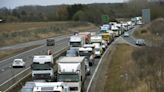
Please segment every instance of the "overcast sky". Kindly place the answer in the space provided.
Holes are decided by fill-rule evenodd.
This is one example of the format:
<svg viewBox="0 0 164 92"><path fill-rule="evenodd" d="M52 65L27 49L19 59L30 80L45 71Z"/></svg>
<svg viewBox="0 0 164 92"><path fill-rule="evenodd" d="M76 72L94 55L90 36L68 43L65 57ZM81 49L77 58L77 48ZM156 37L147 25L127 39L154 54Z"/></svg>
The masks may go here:
<svg viewBox="0 0 164 92"><path fill-rule="evenodd" d="M75 4L80 3L84 4L93 3L116 3L125 1L127 0L0 0L0 8L4 7L11 8L11 9L17 7L17 6L30 5L53 5L68 4L73 4L77 3Z"/></svg>

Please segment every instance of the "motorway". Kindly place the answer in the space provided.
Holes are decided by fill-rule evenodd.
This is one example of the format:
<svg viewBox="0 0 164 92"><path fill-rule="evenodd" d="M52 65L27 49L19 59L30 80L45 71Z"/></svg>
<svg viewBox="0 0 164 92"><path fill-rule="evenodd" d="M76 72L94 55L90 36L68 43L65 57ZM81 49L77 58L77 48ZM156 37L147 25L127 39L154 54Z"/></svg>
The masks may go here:
<svg viewBox="0 0 164 92"><path fill-rule="evenodd" d="M47 54L47 50L50 49L52 49L57 52L61 50L65 47L68 46L68 38L67 36L62 38L59 37L57 41L56 39L56 45L51 47L46 47L48 46L43 45L37 48L25 52L15 56L7 59L0 62L0 84L2 84L6 81L8 80L15 75L29 67L30 67L30 66L32 62L32 58L34 55ZM99 60L101 59L97 59L96 58L95 63L91 68L91 75L87 77L86 82L85 80L84 92L88 91L89 90L88 85L92 86L92 81L90 80L94 80L94 76L93 75L98 65L99 67ZM22 69L13 69L11 66L13 59L15 59L16 58L23 58L26 62L26 68ZM130 32L130 37L126 37L126 38L122 36L121 36L116 39L122 38L127 42L132 45L135 45L135 39L132 37L131 36L132 35L131 32L134 33L132 32L136 29L135 28L129 31ZM13 80L16 81L20 79L18 79Z"/></svg>
<svg viewBox="0 0 164 92"><path fill-rule="evenodd" d="M131 35L128 37L123 37L123 35L119 36L121 37L116 38L114 42L108 47L108 50L106 50L106 53L103 55L101 59L96 59L95 63L91 68L91 75L87 77L87 78L84 84L84 89L83 87L84 90L82 91L87 92L94 92L96 91L92 89L95 87L94 80L95 82L97 77L97 73L100 74L102 73L98 73L104 70L104 69L103 67L100 71L99 68L100 66L101 68L103 64L102 63L103 59L107 57L106 56L105 54L107 53L108 54L109 53L109 49L113 48L111 47L115 45L113 44L124 43L125 43L135 47L139 47L135 45L135 43L136 39L132 36L133 33L136 29L137 28L139 27L137 25L136 27L128 31L128 33ZM107 62L109 61L104 61Z"/></svg>
<svg viewBox="0 0 164 92"><path fill-rule="evenodd" d="M30 41L30 42L15 44L17 45L13 45L2 47L1 46L0 51L14 49L16 49L28 47L38 45L44 45L46 43L46 39L41 39L43 40ZM58 41L63 39L64 38L68 38L71 34L70 35L66 35L54 37L52 38L56 40L54 41Z"/></svg>
<svg viewBox="0 0 164 92"><path fill-rule="evenodd" d="M15 49L23 48L33 46L40 45L44 45L46 43L46 39L42 39L42 40L31 41L29 42L21 43L13 45L8 46L0 47L0 51L6 50ZM73 34L68 34L66 35L65 35L54 37L51 38L55 39L55 41L58 41L64 39L62 38L67 38ZM94 31L99 31L96 29L92 29L87 31L91 32Z"/></svg>
<svg viewBox="0 0 164 92"><path fill-rule="evenodd" d="M7 59L0 62L0 84L1 84L12 77L13 76L17 74L27 68L30 67L31 63L32 63L32 59L34 55L42 55L47 54L47 50L49 49L53 49L53 51L57 52L61 50L67 46L68 46L68 37L65 38L64 36L64 38L57 41L56 40L56 44L55 46L51 46L47 47L46 45L43 45L39 47L26 52L20 54L13 57ZM26 67L22 69L21 67L21 69L17 68L15 69L11 67L13 59L15 59L16 58L22 58L24 59L26 63ZM16 79L15 81L17 81Z"/></svg>

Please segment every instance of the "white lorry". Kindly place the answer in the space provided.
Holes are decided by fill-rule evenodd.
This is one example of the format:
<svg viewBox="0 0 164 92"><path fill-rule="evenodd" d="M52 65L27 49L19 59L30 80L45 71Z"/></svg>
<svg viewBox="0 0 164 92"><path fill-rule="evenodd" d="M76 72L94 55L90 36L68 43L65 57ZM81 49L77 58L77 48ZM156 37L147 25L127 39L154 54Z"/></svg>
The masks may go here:
<svg viewBox="0 0 164 92"><path fill-rule="evenodd" d="M91 66L94 64L94 52L92 48L90 47L83 47L79 48L79 56L85 56L88 61L90 67Z"/></svg>
<svg viewBox="0 0 164 92"><path fill-rule="evenodd" d="M102 53L103 53L102 46L102 36L98 35L96 36L92 36L91 39L91 43L94 45L95 49L94 47L95 52L94 50L95 57L101 57Z"/></svg>
<svg viewBox="0 0 164 92"><path fill-rule="evenodd" d="M57 80L59 82L64 82L66 86L67 84L68 88L69 86L70 92L81 92L83 89L83 84L85 80L86 76L86 70L85 61L85 57L63 57L59 58L56 62L57 62L58 69Z"/></svg>
<svg viewBox="0 0 164 92"><path fill-rule="evenodd" d="M115 37L118 37L120 34L120 30L116 25L112 25L111 27L111 31L112 30Z"/></svg>
<svg viewBox="0 0 164 92"><path fill-rule="evenodd" d="M53 64L54 64L53 60L53 56L51 55L36 55L35 57L34 55L32 66L31 64L32 74L32 79L35 80L39 80L52 81L54 78L54 71Z"/></svg>
<svg viewBox="0 0 164 92"><path fill-rule="evenodd" d="M105 51L108 45L107 41L103 40L102 41L102 47L103 51Z"/></svg>
<svg viewBox="0 0 164 92"><path fill-rule="evenodd" d="M93 43L93 44L95 47L95 52L94 50L95 56L96 57L101 57L101 56L103 52L102 48L100 44L101 43Z"/></svg>
<svg viewBox="0 0 164 92"><path fill-rule="evenodd" d="M25 86L22 87L21 92L70 92L68 87L66 85L65 86L63 82L26 82Z"/></svg>
<svg viewBox="0 0 164 92"><path fill-rule="evenodd" d="M91 36L91 43L100 43L101 45L102 41L102 36L101 35L97 35L95 36Z"/></svg>
<svg viewBox="0 0 164 92"><path fill-rule="evenodd" d="M85 41L83 37L76 35L74 35L70 37L69 44L71 48L78 49L78 48L83 46L85 43Z"/></svg>

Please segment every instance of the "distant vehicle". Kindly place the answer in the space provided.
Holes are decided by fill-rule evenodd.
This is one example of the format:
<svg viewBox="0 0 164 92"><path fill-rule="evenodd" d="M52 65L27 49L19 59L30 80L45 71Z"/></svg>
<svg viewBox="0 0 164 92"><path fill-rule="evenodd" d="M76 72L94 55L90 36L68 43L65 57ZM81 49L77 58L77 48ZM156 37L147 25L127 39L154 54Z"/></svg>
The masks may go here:
<svg viewBox="0 0 164 92"><path fill-rule="evenodd" d="M66 56L71 57L79 56L78 55L78 50L74 49L70 49L66 51Z"/></svg>
<svg viewBox="0 0 164 92"><path fill-rule="evenodd" d="M95 47L95 52L94 50L95 57L101 57L101 56L103 53L102 47L101 47L100 43L93 43L93 44Z"/></svg>
<svg viewBox="0 0 164 92"><path fill-rule="evenodd" d="M142 39L137 39L135 44L139 46L144 46L145 45L145 41Z"/></svg>
<svg viewBox="0 0 164 92"><path fill-rule="evenodd" d="M18 67L25 67L25 61L24 63L23 59L14 59L13 64L12 62L12 66L13 68Z"/></svg>
<svg viewBox="0 0 164 92"><path fill-rule="evenodd" d="M138 26L139 25L142 25L143 24L141 20L137 21Z"/></svg>
<svg viewBox="0 0 164 92"><path fill-rule="evenodd" d="M55 44L55 40L52 38L48 38L47 41L47 46L54 46Z"/></svg>
<svg viewBox="0 0 164 92"><path fill-rule="evenodd" d="M84 45L85 43L85 41L83 37L76 35L72 35L74 36L70 36L70 38L69 42L70 48L74 49L78 49Z"/></svg>
<svg viewBox="0 0 164 92"><path fill-rule="evenodd" d="M124 37L129 37L129 33L127 32L125 32L124 35Z"/></svg>

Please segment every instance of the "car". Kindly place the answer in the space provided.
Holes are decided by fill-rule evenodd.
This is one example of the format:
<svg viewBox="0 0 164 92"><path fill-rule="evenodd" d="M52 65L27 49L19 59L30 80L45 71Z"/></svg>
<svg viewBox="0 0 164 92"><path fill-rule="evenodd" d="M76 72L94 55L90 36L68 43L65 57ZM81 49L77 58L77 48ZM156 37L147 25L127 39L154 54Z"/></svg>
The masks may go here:
<svg viewBox="0 0 164 92"><path fill-rule="evenodd" d="M127 32L125 32L124 35L124 37L129 37L129 33Z"/></svg>
<svg viewBox="0 0 164 92"><path fill-rule="evenodd" d="M52 38L48 38L47 41L47 46L54 46L55 44L55 40Z"/></svg>
<svg viewBox="0 0 164 92"><path fill-rule="evenodd" d="M66 56L69 57L74 57L79 55L77 50L75 49L70 49L66 51Z"/></svg>
<svg viewBox="0 0 164 92"><path fill-rule="evenodd" d="M14 59L12 65L13 68L18 67L23 67L21 68L25 67L25 63L23 59Z"/></svg>
<svg viewBox="0 0 164 92"><path fill-rule="evenodd" d="M139 46L144 46L145 45L145 41L142 39L137 39L135 44Z"/></svg>

